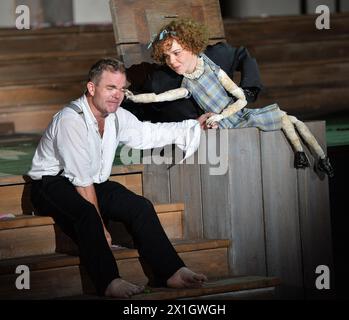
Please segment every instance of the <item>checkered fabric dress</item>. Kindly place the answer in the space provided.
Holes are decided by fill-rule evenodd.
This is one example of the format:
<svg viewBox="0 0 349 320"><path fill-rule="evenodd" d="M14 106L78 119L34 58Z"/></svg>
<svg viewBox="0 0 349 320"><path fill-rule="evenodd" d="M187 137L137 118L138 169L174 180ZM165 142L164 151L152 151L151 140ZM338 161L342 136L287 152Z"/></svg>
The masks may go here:
<svg viewBox="0 0 349 320"><path fill-rule="evenodd" d="M204 72L198 79L191 79L184 77L181 86L187 89L201 108L206 112L213 112L219 114L230 104L234 103L234 98L227 92L220 82L218 78L220 67L217 65L204 54L201 55L204 61ZM280 110L277 104L273 104L262 108L252 109L244 108L231 116L220 121L218 126L221 128L237 128L256 127L264 131L281 130L281 119L285 112Z"/></svg>

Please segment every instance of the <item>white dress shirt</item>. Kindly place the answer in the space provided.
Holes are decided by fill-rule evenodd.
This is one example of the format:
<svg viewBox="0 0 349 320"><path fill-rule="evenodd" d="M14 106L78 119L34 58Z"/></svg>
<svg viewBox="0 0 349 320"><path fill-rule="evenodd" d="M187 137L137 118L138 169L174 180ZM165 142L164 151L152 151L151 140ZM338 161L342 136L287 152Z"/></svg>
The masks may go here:
<svg viewBox="0 0 349 320"><path fill-rule="evenodd" d="M97 121L92 113L85 95L72 102L83 111L84 117L67 106L54 115L53 119L44 133L35 152L32 162L32 166L28 174L33 180L39 180L45 175L55 176L63 169L62 175L68 178L74 186L86 187L94 183L101 183L107 181L111 172L116 150L119 142L136 149L147 149L161 147L173 143L186 152L186 158L193 154L199 145L201 128L197 120L187 120L177 123L155 123L141 122L131 113L121 107L114 113L109 114L105 119L104 133L102 137L99 132ZM120 126L116 135L115 120L116 115Z"/></svg>

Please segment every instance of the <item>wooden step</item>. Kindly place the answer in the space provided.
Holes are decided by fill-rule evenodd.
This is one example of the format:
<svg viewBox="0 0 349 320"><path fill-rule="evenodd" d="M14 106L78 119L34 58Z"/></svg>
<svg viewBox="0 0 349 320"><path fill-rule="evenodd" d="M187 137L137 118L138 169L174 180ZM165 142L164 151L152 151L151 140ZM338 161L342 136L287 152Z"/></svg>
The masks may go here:
<svg viewBox="0 0 349 320"><path fill-rule="evenodd" d="M14 177L0 178L0 214L12 214L16 215L27 214L32 215L33 209L30 200L30 182L27 177L25 180L22 176L12 176ZM142 177L143 165L135 165L133 166L118 166L113 168L110 180L118 182L122 184L132 191L140 195L143 195Z"/></svg>
<svg viewBox="0 0 349 320"><path fill-rule="evenodd" d="M2 45L0 48L0 59L4 57L7 59L10 55L15 60L18 58L25 56L29 57L47 53L53 53L57 55L75 51L88 52L92 50L103 50L112 51L115 47L115 43L113 33L112 25L100 26L89 26L84 26L60 27L55 27L39 29L31 29L24 32L16 29L0 29L0 41ZM91 47L91 42L94 45Z"/></svg>
<svg viewBox="0 0 349 320"><path fill-rule="evenodd" d="M7 108L9 113L12 106L14 112L19 112L18 107L29 106L34 106L36 105L44 107L51 104L61 104L61 108L66 103L75 99L83 94L85 87L85 77L71 77L68 79L64 79L67 81L49 81L49 79L45 79L44 83L31 81L31 84L15 85L4 85L0 87L0 113L3 112L2 108Z"/></svg>
<svg viewBox="0 0 349 320"><path fill-rule="evenodd" d="M215 280L211 279L200 288L184 289L157 288L153 289L149 289L149 292L133 296L130 300L163 300L186 299L194 298L199 299L208 298L213 299L218 298L218 295L225 294L225 299L229 299L242 297L250 299L257 295L252 290L271 288L280 285L280 280L275 277L247 276L238 276ZM235 293L232 295L228 294Z"/></svg>
<svg viewBox="0 0 349 320"><path fill-rule="evenodd" d="M30 299L51 298L80 295L84 292L91 292L91 284L84 271L79 265L79 258L72 256L61 254L46 255L4 260L0 261L0 299ZM192 241L180 241L174 242L175 248L188 267L198 272L204 273L210 278L223 277L227 277L229 273L227 261L227 251L230 243L229 240L194 240ZM127 280L142 285L147 284L147 279L144 274L138 259L138 251L131 249L112 250L118 263L121 276ZM18 265L25 265L29 267L30 273L30 290L17 290L14 284L18 276L15 272Z"/></svg>
<svg viewBox="0 0 349 320"><path fill-rule="evenodd" d="M90 68L96 61L106 56L115 56L116 53L110 52L106 54L101 54L103 53L66 57L52 57L32 59L29 60L25 59L16 60L16 64L11 60L0 60L0 84L3 85L7 84L11 81L21 85L21 81L25 81L41 79L60 79L69 76L81 76L87 78L87 75Z"/></svg>
<svg viewBox="0 0 349 320"><path fill-rule="evenodd" d="M42 133L46 128L51 121L54 114L58 112L62 108L63 104L59 104L43 105L30 105L24 107L20 106L0 107L0 123L11 123L14 127L16 133ZM68 100L65 101L69 102Z"/></svg>
<svg viewBox="0 0 349 320"><path fill-rule="evenodd" d="M47 254L57 252L67 252L77 254L77 248L73 241L60 230L54 223L53 219L49 217L31 216L26 216L22 215L14 218L4 219L0 219L0 259L7 259L27 256ZM171 239L183 239L183 220L184 205L179 203L177 204L163 204L154 206L160 221L167 235ZM131 238L122 224L118 224L114 223L109 229L113 240L113 244L120 245L126 245L130 243Z"/></svg>
<svg viewBox="0 0 349 320"><path fill-rule="evenodd" d="M311 39L306 42L297 41L297 39L292 39L292 41L284 43L268 44L240 44L248 48L251 55L255 58L260 66L265 64L274 63L302 62L306 61L309 62L323 60L328 60L345 59L348 57L347 53L349 49L349 37L347 35L340 38L329 39L326 41L315 41ZM236 46L233 41L231 44Z"/></svg>
<svg viewBox="0 0 349 320"><path fill-rule="evenodd" d="M225 35L228 43L247 46L252 45L289 43L295 40L304 42L313 41L325 41L337 38L338 39L349 34L349 27L347 22L349 15L348 13L336 13L331 16L331 29L318 31L315 27L315 21L318 15L307 15L283 17L267 17L259 18L237 19L225 19L224 22Z"/></svg>
<svg viewBox="0 0 349 320"><path fill-rule="evenodd" d="M319 86L323 87L325 86L336 85L340 86L347 81L349 72L349 60L337 59L335 60L317 60L310 62L306 62L278 63L262 65L260 67L260 73L264 87L268 89L273 88L288 87L292 91L294 87L309 86Z"/></svg>
<svg viewBox="0 0 349 320"><path fill-rule="evenodd" d="M319 119L334 113L348 110L349 86L346 82L341 84L321 86L308 86L294 87L291 89L290 87L280 88L265 88L261 93L257 101L248 106L252 108L265 106L277 102L281 109L304 120L307 119Z"/></svg>
<svg viewBox="0 0 349 320"><path fill-rule="evenodd" d="M275 277L249 276L231 276L217 279L210 279L200 288L173 289L169 288L154 288L146 287L145 292L132 297L128 300L193 300L246 300L263 299L263 300L276 298L274 296L275 287L281 284L280 279ZM82 295L59 298L61 300L116 300L116 299L105 297L101 297L90 294L86 294Z"/></svg>

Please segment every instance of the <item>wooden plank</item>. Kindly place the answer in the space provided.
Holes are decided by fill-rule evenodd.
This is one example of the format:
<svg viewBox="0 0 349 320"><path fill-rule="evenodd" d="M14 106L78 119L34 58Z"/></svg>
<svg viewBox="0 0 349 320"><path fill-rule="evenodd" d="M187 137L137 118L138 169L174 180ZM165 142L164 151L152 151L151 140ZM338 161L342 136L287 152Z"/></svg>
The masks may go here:
<svg viewBox="0 0 349 320"><path fill-rule="evenodd" d="M158 204L154 205L155 211L161 214L162 213L177 211L184 211L185 207L185 204L183 203L171 203L167 204Z"/></svg>
<svg viewBox="0 0 349 320"><path fill-rule="evenodd" d="M182 1L181 7L175 2L170 0L158 1L153 0L145 2L140 1L118 0L111 0L110 2L113 21L114 33L118 55L127 67L144 61L151 62L150 53L147 49L148 44L154 34L156 34L163 25L179 17L191 17L210 26L210 39L224 39L224 32L220 9L219 2L215 0L192 0Z"/></svg>
<svg viewBox="0 0 349 320"><path fill-rule="evenodd" d="M266 265L264 239L263 205L261 163L260 144L259 129L251 128L238 130L229 130L229 144L228 148L229 164L229 177L231 224L231 238L234 244L232 255L233 271L238 274L266 275ZM250 249L246 250L247 246Z"/></svg>
<svg viewBox="0 0 349 320"><path fill-rule="evenodd" d="M227 248L218 248L216 249L212 249L196 251L186 252L180 253L179 255L183 260L187 267L198 272L205 273L209 278L218 277L225 277L229 275L229 272L227 264ZM117 261L120 273L123 278L135 283L143 285L147 285L147 279L144 274L138 259L129 259L125 260L121 260ZM208 261L208 257L213 257L211 258Z"/></svg>
<svg viewBox="0 0 349 320"><path fill-rule="evenodd" d="M8 229L22 228L38 226L51 225L55 223L51 217L39 216L33 216L29 215L27 216L23 215L21 216L17 216L16 218L2 219L0 221L0 231Z"/></svg>
<svg viewBox="0 0 349 320"><path fill-rule="evenodd" d="M278 294L285 298L303 298L302 253L299 220L298 189L297 171L293 166L294 156L290 145L281 131L273 132L261 132L262 182L263 187L265 239L267 266L267 274L281 278L282 285Z"/></svg>
<svg viewBox="0 0 349 320"><path fill-rule="evenodd" d="M23 79L25 81L46 78L63 78L67 76L87 76L88 71L95 62L105 55L101 54L91 55L85 56L81 56L65 58L55 57L51 57L44 59L33 59L29 61L27 59L17 60L15 64L11 60L5 61L0 61L0 83L5 84L6 82L16 80L16 84L20 84Z"/></svg>
<svg viewBox="0 0 349 320"><path fill-rule="evenodd" d="M22 228L18 228L14 231L9 229L7 230L1 230L0 235L0 259L6 259L25 256L46 254L51 253L55 251L55 235L53 225L45 225L43 226L38 226Z"/></svg>
<svg viewBox="0 0 349 320"><path fill-rule="evenodd" d="M66 296L70 296L82 294L87 286L87 291L91 291L91 283L86 274L85 269L75 265L70 266L41 270L31 270L30 277L31 290L17 290L14 284L18 275L14 271L8 274L0 276L0 297L3 299L25 299L54 298ZM212 250L181 253L180 256L185 262L188 267L198 272L207 274L211 278L218 275L224 277L228 276L226 264L226 250L222 249L214 249ZM117 262L121 276L126 280L141 285L147 285L147 279L144 274L139 260L135 258L123 260ZM209 256L210 258L210 263L206 263Z"/></svg>
<svg viewBox="0 0 349 320"><path fill-rule="evenodd" d="M0 123L0 135L7 135L14 134L14 123L12 122L2 122L4 123Z"/></svg>
<svg viewBox="0 0 349 320"><path fill-rule="evenodd" d="M329 38L328 40L320 40L316 41L312 39L306 42L297 42L297 38L292 38L292 42L269 44L256 44L252 43L248 44L241 44L247 47L250 54L256 58L260 66L265 64L295 62L300 62L305 61L309 62L321 60L327 60L346 59L349 48L349 37L347 35L340 38L333 37L333 39ZM236 43L231 43L231 45L236 45Z"/></svg>
<svg viewBox="0 0 349 320"><path fill-rule="evenodd" d="M182 1L181 6L171 0L156 1L152 0L146 2L125 0L111 0L110 4L114 30L115 39L117 44L126 43L133 43L137 42L145 44L149 42L153 34L158 32L159 28L165 24L178 17L189 17L194 18L203 23L210 24L210 32L211 38L224 38L224 32L220 9L219 2L215 0L196 0Z"/></svg>
<svg viewBox="0 0 349 320"><path fill-rule="evenodd" d="M63 267L75 265L80 263L78 257L64 254L54 253L56 254L41 255L29 257L16 258L3 260L0 260L0 274L12 273L15 267L21 264L25 264L32 270L39 270ZM198 239L196 240L176 240L172 242L176 251L180 253L205 250L228 248L230 244L230 240L220 239L213 239L209 240L205 239ZM138 258L139 255L136 249L114 249L113 254L117 261L125 259Z"/></svg>
<svg viewBox="0 0 349 320"><path fill-rule="evenodd" d="M170 203L169 179L168 165L164 164L160 165L152 164L144 164L143 181L144 196L148 199L153 203L159 203L157 204L165 203Z"/></svg>
<svg viewBox="0 0 349 320"><path fill-rule="evenodd" d="M195 160L195 164L182 164L173 166L170 170L170 201L173 202L181 201L185 203L184 220L184 238L191 239L203 238L202 206L201 195L200 166Z"/></svg>
<svg viewBox="0 0 349 320"><path fill-rule="evenodd" d="M289 88L266 88L261 94L257 101L249 106L250 108L265 106L277 102L282 110L286 111L290 114L295 115L304 119L318 117L322 117L342 111L348 110L348 103L345 102L349 99L349 86L345 83L341 85L337 84L333 86L327 86L323 87L317 86L306 86Z"/></svg>
<svg viewBox="0 0 349 320"><path fill-rule="evenodd" d="M18 259L12 259L12 264L8 261L0 261L2 265L0 280L0 297L8 299L29 298L48 298L73 295L78 294L82 294L82 288L85 281L89 287L89 279L84 279L85 273L81 271L78 264L80 260L76 257L72 257L60 255L50 255L51 264L47 263L48 257L42 256L39 264L40 259L36 258L35 264L30 261L35 261L35 257ZM227 248L212 248L207 250L189 251L180 252L179 254L189 268L197 272L204 273L210 278L219 276L228 277L227 256ZM136 254L135 257L127 258L120 260L116 257L120 272L124 279L140 284L146 284L146 280ZM13 285L18 275L14 274L15 269L19 263L27 265L30 269L31 273L31 290L23 290L19 292ZM68 261L67 265L56 263L59 259ZM61 282L59 286L55 288L57 281ZM135 252L137 250L127 250ZM74 293L69 292L74 290Z"/></svg>
<svg viewBox="0 0 349 320"><path fill-rule="evenodd" d="M183 239L183 212L181 211L176 211L172 212L168 212L159 214L159 220L165 231L165 232L169 239Z"/></svg>
<svg viewBox="0 0 349 320"><path fill-rule="evenodd" d="M23 182L23 178L17 177L13 177L12 179L6 178L1 179L3 186L0 185L0 214L7 214L11 213L17 215L26 214L30 214L34 211L30 201L30 183ZM110 180L117 181L125 186L132 191L138 194L142 195L142 173L135 173L133 174L119 175L111 174ZM136 165L133 169L137 170L141 170L142 166L137 168ZM120 169L113 169L116 171L122 171L121 167ZM128 170L132 173L132 167ZM124 171L128 171L125 168ZM8 183L12 180L12 183Z"/></svg>
<svg viewBox="0 0 349 320"><path fill-rule="evenodd" d="M112 167L111 176L116 175L130 174L137 173L142 173L144 169L144 167L141 163L136 165L129 165L125 166L121 165L114 166ZM20 176L11 176L9 177L0 177L0 187L9 185L24 184L30 182L30 180L28 177Z"/></svg>
<svg viewBox="0 0 349 320"><path fill-rule="evenodd" d="M142 180L142 175L140 172L139 174L119 175L117 175L111 176L109 180L118 182L119 183L125 186L130 190L139 195L143 195Z"/></svg>
<svg viewBox="0 0 349 320"><path fill-rule="evenodd" d="M51 253L56 252L72 254L76 254L78 250L76 244L55 225L52 217L30 216L17 216L19 217L4 220L0 220L0 249L4 250L0 254L0 258L15 258L27 255L38 255L43 253ZM183 211L173 210L174 211L165 210L167 211L157 212L161 224L165 232L170 239L183 239ZM116 222L110 221L108 228L113 240L113 244L120 245L124 247L133 248L133 241L123 224ZM182 207L179 205L174 205L173 208ZM31 239L33 236L33 242Z"/></svg>
<svg viewBox="0 0 349 320"><path fill-rule="evenodd" d="M230 292L250 290L254 289L272 287L279 285L279 279L270 277L271 278L251 276L243 276L241 277L236 277L214 280L209 281L200 288L179 289L161 288L152 289L150 293L136 295L131 298L131 300L172 300L174 299L196 297L213 295Z"/></svg>
<svg viewBox="0 0 349 320"><path fill-rule="evenodd" d="M2 86L0 89L0 112L10 112L10 110L4 110L3 107L12 107L12 112L19 112L18 107L21 106L21 110L26 105L32 106L34 105L41 106L42 109L48 105L59 104L62 106L67 103L82 95L85 87L84 82L85 81L77 80L62 83L58 81L54 83L37 84L16 86Z"/></svg>
<svg viewBox="0 0 349 320"><path fill-rule="evenodd" d="M95 25L91 26L61 27L59 28L52 27L48 28L27 30L23 32L19 30L6 30L2 29L0 32L0 41L3 44L0 49L0 59L3 57L9 58L10 54L14 60L20 55L32 56L40 53L61 52L61 53L77 51L105 50L111 51L115 49L114 42L113 31L111 25L101 26ZM91 49L91 42L95 43Z"/></svg>
<svg viewBox="0 0 349 320"><path fill-rule="evenodd" d="M264 86L268 88L275 87L285 87L289 86L292 92L293 87L299 87L308 85L320 87L321 86L338 84L340 85L345 82L348 84L349 82L348 76L349 72L349 61L347 60L335 59L337 60L317 60L310 62L309 61L305 62L280 63L261 65L260 70Z"/></svg>
<svg viewBox="0 0 349 320"><path fill-rule="evenodd" d="M53 115L57 112L62 108L62 104L55 104L51 105L39 105L20 107L12 106L9 108L0 108L0 122L12 122L14 125L16 134L21 132L30 133L39 133L44 131L52 119Z"/></svg>
<svg viewBox="0 0 349 320"><path fill-rule="evenodd" d="M16 280L19 275L15 273L15 268L12 273L7 275L1 275L0 280L1 284L0 289L0 297L3 299L47 299L68 296L82 294L82 281L80 275L80 270L79 266L72 266L63 268L35 271L30 271L30 290L17 290L15 284Z"/></svg>
<svg viewBox="0 0 349 320"><path fill-rule="evenodd" d="M12 214L17 215L26 214L30 214L34 211L30 202L30 192L29 185L25 184L19 185L12 185L4 187L0 187L0 214Z"/></svg>
<svg viewBox="0 0 349 320"><path fill-rule="evenodd" d="M237 46L241 45L248 46L249 44L256 45L262 44L283 43L296 40L305 42L309 41L325 41L329 39L340 38L349 34L348 19L348 13L331 14L331 28L319 31L315 27L315 21L318 15L306 15L282 17L271 17L240 19L224 19L224 26L227 42Z"/></svg>
<svg viewBox="0 0 349 320"><path fill-rule="evenodd" d="M306 298L310 299L314 298L321 299L333 297L334 290L317 290L315 286L316 277L320 275L315 273L317 267L323 265L328 266L330 271L334 270L332 251L331 223L328 179L323 174L318 175L312 170L300 171L299 169L298 174L299 204L300 212L300 227L302 243L302 256L304 268L304 284L306 292ZM321 146L326 150L325 125L325 121L319 122L307 122L306 124L317 139ZM315 161L311 154L306 149L312 169ZM333 288L332 284L330 282L331 288Z"/></svg>
<svg viewBox="0 0 349 320"><path fill-rule="evenodd" d="M217 176L210 175L210 168L206 165L201 168L202 188L204 237L222 237L232 239L234 246L230 250L230 267L234 274L251 274L266 275L264 239L263 210L260 164L260 150L258 129L250 128L237 130L227 130L229 139L227 147L228 153L228 170L226 174ZM207 152L212 154L217 151L209 145ZM253 194L253 201L250 200Z"/></svg>
<svg viewBox="0 0 349 320"><path fill-rule="evenodd" d="M25 37L23 36L32 37L50 35L55 36L65 34L67 35L77 33L95 33L112 32L112 25L75 25L73 26L64 26L66 27L58 26L53 26L49 28L33 28L26 30L23 34L23 30L19 30L16 28L0 28L0 37L19 37L17 36Z"/></svg>
<svg viewBox="0 0 349 320"><path fill-rule="evenodd" d="M159 212L155 206L156 211L161 224L167 236L170 240L177 239L183 239L183 211L177 211L175 210L171 211ZM133 248L134 246L133 240L131 236L128 232L126 228L122 223L110 221L108 225L108 229L111 235L113 240L113 244L118 245L129 248ZM61 249L59 252L67 252L71 251L71 247Z"/></svg>

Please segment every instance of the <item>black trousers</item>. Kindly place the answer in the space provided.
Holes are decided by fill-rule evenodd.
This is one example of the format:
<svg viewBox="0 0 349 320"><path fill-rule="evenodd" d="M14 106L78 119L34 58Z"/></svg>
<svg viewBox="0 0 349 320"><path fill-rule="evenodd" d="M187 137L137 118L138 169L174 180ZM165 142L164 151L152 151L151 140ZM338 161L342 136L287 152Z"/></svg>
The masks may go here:
<svg viewBox="0 0 349 320"><path fill-rule="evenodd" d="M32 182L31 199L34 207L39 215L47 215L52 217L57 225L78 245L80 258L96 288L98 294L103 295L109 283L114 279L120 277L116 262L111 250L105 238L102 223L97 211L93 205L82 197L68 179L60 176L45 176L40 180ZM111 220L124 223L130 233L142 259L150 267L154 277L154 284L160 286L166 285L166 280L180 268L185 265L178 255L167 237L162 227L152 204L149 200L132 192L117 182L108 181L103 183L94 185L100 210L103 220Z"/></svg>

